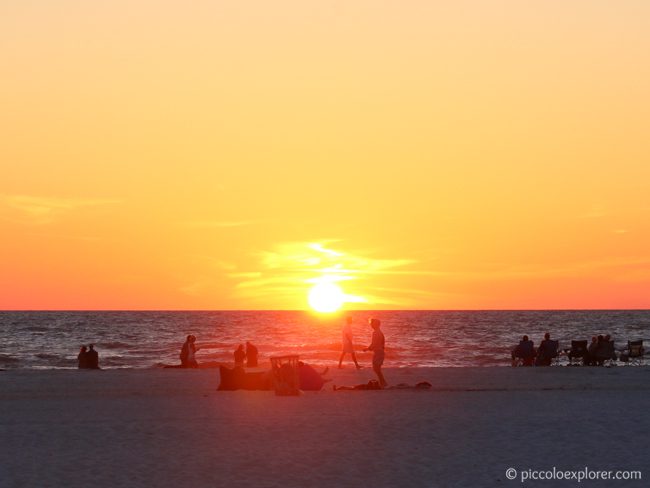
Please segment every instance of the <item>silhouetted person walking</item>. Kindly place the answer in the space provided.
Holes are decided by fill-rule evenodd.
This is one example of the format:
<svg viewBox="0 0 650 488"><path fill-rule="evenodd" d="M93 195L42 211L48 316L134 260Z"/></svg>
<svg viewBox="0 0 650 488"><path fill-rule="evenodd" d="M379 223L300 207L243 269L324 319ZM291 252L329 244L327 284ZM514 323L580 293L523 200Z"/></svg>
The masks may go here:
<svg viewBox="0 0 650 488"><path fill-rule="evenodd" d="M342 351L339 360L338 369L342 368L342 362L346 353L350 353L357 369L361 369L361 367L358 363L354 350L353 342L352 321L352 317L348 316L346 319L346 323L342 330Z"/></svg>

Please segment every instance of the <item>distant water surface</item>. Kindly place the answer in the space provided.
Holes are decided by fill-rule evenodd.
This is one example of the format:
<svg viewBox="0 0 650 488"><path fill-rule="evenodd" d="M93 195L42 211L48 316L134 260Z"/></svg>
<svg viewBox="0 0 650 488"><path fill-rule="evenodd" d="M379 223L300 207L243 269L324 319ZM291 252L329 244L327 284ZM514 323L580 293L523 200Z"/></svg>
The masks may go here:
<svg viewBox="0 0 650 488"><path fill-rule="evenodd" d="M305 361L330 365L337 361L340 350L342 317L326 318L300 311L137 311L0 312L0 369L47 369L76 367L76 356L81 344L95 343L103 368L146 368L178 363L178 353L186 335L194 334L201 349L196 355L199 362L217 361L230 362L235 347L249 339L259 347L261 358L282 354L299 354ZM574 339L587 339L596 334L611 334L619 349L630 339L650 339L650 311L401 311L353 312L355 343L359 349L370 343L371 332L366 320L371 316L381 319L387 346L385 367L438 366L509 366L509 352L523 334L528 334L537 345L547 330L566 347ZM360 361L368 365L371 355L360 353Z"/></svg>

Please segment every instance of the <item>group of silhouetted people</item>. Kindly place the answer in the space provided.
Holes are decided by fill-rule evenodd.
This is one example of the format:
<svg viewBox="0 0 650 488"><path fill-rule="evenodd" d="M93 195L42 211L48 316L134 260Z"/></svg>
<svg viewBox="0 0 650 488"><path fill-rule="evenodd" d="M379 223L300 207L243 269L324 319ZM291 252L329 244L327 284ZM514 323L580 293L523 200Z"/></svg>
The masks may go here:
<svg viewBox="0 0 650 488"><path fill-rule="evenodd" d="M99 357L98 353L94 348L94 344L91 344L87 347L84 345L81 346L80 351L77 358L78 360L78 369L100 369L99 364Z"/></svg>
<svg viewBox="0 0 650 488"><path fill-rule="evenodd" d="M382 371L385 354L385 337L381 329L381 322L375 318L371 318L367 321L373 331L370 345L363 349L363 351L373 351L372 366L373 370L377 376L380 388L387 387L387 382ZM240 344L233 353L234 364L235 368L258 368L258 348L249 341L244 344ZM353 317L347 317L342 332L342 350L337 367L342 368L342 363L346 354L350 354L357 369L362 368L357 359L354 348L354 342L352 329ZM180 351L181 368L199 368L195 355L199 348L195 346L196 336L188 335Z"/></svg>
<svg viewBox="0 0 650 488"><path fill-rule="evenodd" d="M514 367L520 359L523 366L550 366L553 359L558 356L558 341L551 340L550 333L546 333L538 348L535 348L533 341L529 340L528 336L524 335L521 341L512 351L511 355Z"/></svg>
<svg viewBox="0 0 650 488"><path fill-rule="evenodd" d="M550 366L553 360L559 356L559 342L551 339L550 333L545 333L544 338L536 349L533 343L526 334L511 353L513 367L520 364L523 366ZM602 365L608 360L616 360L617 358L613 342L609 334L605 335L594 336L588 347L584 348L572 348L565 351L571 362L574 359L582 359L582 364L587 366ZM584 345L588 341L582 341Z"/></svg>
<svg viewBox="0 0 650 488"><path fill-rule="evenodd" d="M244 367L244 363L249 368L258 367L258 351L257 347L253 345L250 341L247 340L245 350L243 345L240 344L234 352L234 358L235 366Z"/></svg>
<svg viewBox="0 0 650 488"><path fill-rule="evenodd" d="M246 367L257 367L258 363L258 349L251 342L247 341L245 350L243 345L239 345L234 354L234 358L235 366L239 366L243 367L246 362ZM196 353L201 349L196 346L196 336L189 334L180 351L181 368L200 368L196 359Z"/></svg>
<svg viewBox="0 0 650 488"><path fill-rule="evenodd" d="M602 366L606 360L616 359L614 344L609 334L605 335L593 336L591 342L587 348L586 352L582 355L583 365L587 365L591 366L598 365Z"/></svg>
<svg viewBox="0 0 650 488"><path fill-rule="evenodd" d="M373 351L372 367L377 377L381 389L387 386L387 382L383 375L382 368L385 356L385 337L381 329L381 321L375 318L370 318L368 322L373 331L372 336L371 343L368 347L364 348L364 352L369 351ZM361 369L354 351L352 328L352 317L348 316L342 331L342 351L339 360L338 367L342 369L342 364L345 354L350 353L357 369Z"/></svg>

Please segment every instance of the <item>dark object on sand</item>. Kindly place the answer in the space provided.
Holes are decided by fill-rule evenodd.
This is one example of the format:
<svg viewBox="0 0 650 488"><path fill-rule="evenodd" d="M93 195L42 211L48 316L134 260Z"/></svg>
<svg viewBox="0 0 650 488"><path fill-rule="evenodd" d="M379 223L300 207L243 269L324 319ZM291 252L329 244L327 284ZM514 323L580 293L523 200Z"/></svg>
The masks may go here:
<svg viewBox="0 0 650 488"><path fill-rule="evenodd" d="M419 382L415 385L410 385L405 383L401 383L397 385L382 388L377 380L371 380L366 384L362 384L351 387L347 386L342 386L338 387L334 385L333 388L334 391L350 391L373 390L414 390L412 389L421 390L427 390L432 388L432 384L426 381Z"/></svg>
<svg viewBox="0 0 650 488"><path fill-rule="evenodd" d="M370 380L365 384L361 384L353 386L339 386L333 385L333 391L343 391L366 390L381 390L382 388L378 380Z"/></svg>
<svg viewBox="0 0 650 488"><path fill-rule="evenodd" d="M270 376L267 372L246 372L243 367L236 367L231 369L220 365L220 383L218 390L222 391L249 390L270 390L272 387Z"/></svg>
<svg viewBox="0 0 650 488"><path fill-rule="evenodd" d="M298 366L299 384L302 391L320 391L325 383L332 380L324 379L323 375L327 370L322 374L318 372L311 366L299 360Z"/></svg>
<svg viewBox="0 0 650 488"><path fill-rule="evenodd" d="M426 381L418 382L415 386L403 383L396 385L388 387L387 389L399 389L401 390L408 389L427 390L432 388L432 384Z"/></svg>

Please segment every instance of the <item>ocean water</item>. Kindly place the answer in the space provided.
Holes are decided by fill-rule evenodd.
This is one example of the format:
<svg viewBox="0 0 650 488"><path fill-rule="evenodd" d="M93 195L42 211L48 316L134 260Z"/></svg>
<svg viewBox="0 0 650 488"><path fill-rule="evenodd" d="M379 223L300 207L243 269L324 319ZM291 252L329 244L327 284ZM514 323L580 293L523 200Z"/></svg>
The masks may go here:
<svg viewBox="0 0 650 488"><path fill-rule="evenodd" d="M76 368L76 358L80 345L94 343L100 355L100 363L103 368L147 368L179 363L178 354L186 335L194 334L201 349L196 355L199 362L232 361L232 354L237 345L249 340L259 347L261 361L273 355L298 354L306 362L334 365L340 353L343 317L324 317L301 311L92 311L84 312L0 311L0 369L39 369ZM587 339L596 334L611 334L620 350L629 340L644 339L650 343L650 311L402 311L352 312L356 348L361 349L370 342L371 330L367 324L368 317L380 318L386 339L386 367L441 366L509 366L510 351L523 334L528 334L537 345L546 331L560 341L560 347L569 347L571 339ZM369 366L370 353L359 353L359 360Z"/></svg>

